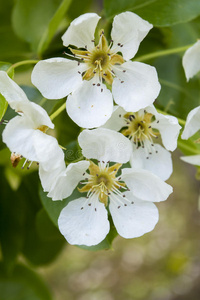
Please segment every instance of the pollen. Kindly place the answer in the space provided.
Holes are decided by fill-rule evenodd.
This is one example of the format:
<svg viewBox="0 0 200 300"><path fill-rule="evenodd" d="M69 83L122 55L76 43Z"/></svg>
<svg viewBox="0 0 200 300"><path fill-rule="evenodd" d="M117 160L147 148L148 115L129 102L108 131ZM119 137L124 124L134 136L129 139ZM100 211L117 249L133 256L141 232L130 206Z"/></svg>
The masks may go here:
<svg viewBox="0 0 200 300"><path fill-rule="evenodd" d="M126 186L123 182L119 182L119 180L116 176L117 173L121 166L122 165L118 163L113 165L109 167L109 164L102 163L98 163L98 165L94 164L91 160L90 162L89 171L89 175L88 180L83 188L79 189L80 192L88 192L87 196L89 197L95 194L98 196L100 202L104 203L106 207L108 203L108 198L110 194L114 192L115 190Z"/></svg>
<svg viewBox="0 0 200 300"><path fill-rule="evenodd" d="M80 61L86 63L88 67L86 71L83 75L83 79L85 80L89 80L93 78L96 74L99 76L99 79L104 81L108 84L111 85L113 81L114 73L112 70L113 65L125 63L123 57L110 49L112 42L109 46L105 37L104 32L102 29L99 34L99 43L90 50L78 50L70 48L71 51L76 58L80 59Z"/></svg>
<svg viewBox="0 0 200 300"><path fill-rule="evenodd" d="M159 133L152 128L152 123L154 116L153 114L149 113L144 110L145 111L141 111L134 113L130 112L124 115L124 118L126 122L127 128L122 131L122 134L129 137L131 141L137 145L137 147L142 146L144 147L146 141L150 141L153 146L153 137L157 138Z"/></svg>

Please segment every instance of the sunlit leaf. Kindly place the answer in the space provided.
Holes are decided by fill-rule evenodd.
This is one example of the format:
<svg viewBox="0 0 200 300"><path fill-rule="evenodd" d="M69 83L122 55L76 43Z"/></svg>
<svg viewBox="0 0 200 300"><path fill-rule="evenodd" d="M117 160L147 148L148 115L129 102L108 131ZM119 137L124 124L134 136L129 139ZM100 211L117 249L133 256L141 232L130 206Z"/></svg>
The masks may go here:
<svg viewBox="0 0 200 300"><path fill-rule="evenodd" d="M192 20L200 14L200 2L195 0L161 0L163 1L157 0L122 0L124 1L118 0L104 0L104 5L106 17L109 18L114 17L115 14L118 14L124 11L131 11L137 14L146 20L147 20L155 26L168 26L173 25L179 23L183 23Z"/></svg>

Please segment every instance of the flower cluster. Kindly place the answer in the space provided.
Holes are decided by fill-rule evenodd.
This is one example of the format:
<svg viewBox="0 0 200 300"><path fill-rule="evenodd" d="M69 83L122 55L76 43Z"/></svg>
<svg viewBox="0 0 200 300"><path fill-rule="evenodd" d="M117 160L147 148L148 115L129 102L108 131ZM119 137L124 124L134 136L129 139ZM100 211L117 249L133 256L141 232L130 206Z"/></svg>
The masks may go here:
<svg viewBox="0 0 200 300"><path fill-rule="evenodd" d="M22 89L4 72L0 70L0 92L5 98L18 115L7 123L3 133L3 140L12 152L11 159L14 167L23 158L31 163L35 160L39 165L39 175L44 192L54 201L68 198L77 187L80 196L70 201L62 210L58 219L58 226L61 232L70 244L91 246L99 244L108 235L110 228L109 218L111 218L119 234L125 238L131 238L138 237L152 230L158 221L158 210L153 202L165 201L172 192L172 187L165 182L170 176L172 172L172 161L170 152L176 149L179 132L181 127L175 117L163 114L157 111L153 104L160 91L160 86L155 68L149 65L131 60L138 50L140 44L153 26L132 12L124 12L114 18L110 41L108 42L102 29L99 32L98 38L95 37L95 30L100 18L96 13L83 14L72 22L62 38L64 46L68 47L66 54L69 58L52 58L39 61L32 71L32 82L47 99L59 99L67 96L66 109L71 119L81 127L86 128L78 135L78 140L84 159L66 165L63 151L55 138L46 133L49 128L53 129L54 125L44 109L38 105L28 100ZM186 127L182 136L189 136L195 127L192 123L192 129ZM199 114L199 108L193 115ZM192 122L196 124L195 116ZM113 100L117 105L113 106Z"/></svg>

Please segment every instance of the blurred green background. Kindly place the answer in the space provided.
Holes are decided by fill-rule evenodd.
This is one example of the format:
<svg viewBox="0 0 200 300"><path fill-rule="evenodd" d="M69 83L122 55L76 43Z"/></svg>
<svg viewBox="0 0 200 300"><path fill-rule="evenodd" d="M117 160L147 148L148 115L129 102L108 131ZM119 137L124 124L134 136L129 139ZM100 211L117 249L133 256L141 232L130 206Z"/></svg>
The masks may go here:
<svg viewBox="0 0 200 300"><path fill-rule="evenodd" d="M173 152L174 172L168 182L175 190L166 202L158 203L160 218L155 230L137 239L126 240L117 236L109 250L91 251L68 245L50 218L48 214L57 204L49 208L39 196L40 184L37 172L37 165L33 164L30 170L21 170L22 162L16 169L12 168L10 161L10 152L0 139L0 300L123 300L200 300L200 224L199 199L199 181L195 180L196 168L179 160L180 150ZM85 12L93 11L103 16L101 25L109 37L113 15L126 10L131 10L152 23L154 27L142 43L135 59L156 51L166 51L166 55L144 61L156 67L162 87L161 92L156 102L157 107L184 120L190 110L200 104L200 83L198 75L187 84L181 62L183 51L168 55L167 50L195 43L200 36L200 0L164 0L160 1L138 0L107 0L103 1L81 0L6 0L0 0L0 69L7 70L11 65L24 60L66 56L62 52L67 50L62 46L61 36L74 18ZM54 121L57 130L49 132L57 137L59 143L72 152L65 152L68 162L73 161L78 150L76 140L81 129L70 120L64 110ZM66 100L45 100L37 90L32 86L30 78L33 65L26 65L15 69L14 79L26 92L30 100L42 105L50 114ZM186 154L191 154L198 146L191 141L186 142L187 151L179 139L179 147ZM7 121L16 114L9 108L4 117ZM5 125L0 125L1 134Z"/></svg>

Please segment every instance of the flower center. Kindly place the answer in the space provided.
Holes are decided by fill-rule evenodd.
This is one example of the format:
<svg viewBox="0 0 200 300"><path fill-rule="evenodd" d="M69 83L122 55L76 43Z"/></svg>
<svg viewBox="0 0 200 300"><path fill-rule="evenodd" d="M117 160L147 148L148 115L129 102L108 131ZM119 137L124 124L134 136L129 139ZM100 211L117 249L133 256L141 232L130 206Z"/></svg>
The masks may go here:
<svg viewBox="0 0 200 300"><path fill-rule="evenodd" d="M73 54L76 58L80 59L80 61L86 63L88 67L86 71L83 75L83 79L85 80L89 80L93 78L96 73L99 77L100 81L102 81L102 79L111 85L113 81L114 73L112 69L113 65L117 64L121 64L125 62L122 56L115 53L115 52L111 51L110 47L104 35L104 31L102 29L100 32L99 38L99 42L97 46L94 46L94 48L90 50L82 50L70 49Z"/></svg>
<svg viewBox="0 0 200 300"><path fill-rule="evenodd" d="M116 175L121 166L119 163L109 167L109 165L104 163L99 163L98 165L94 164L91 160L89 168L89 175L86 182L81 183L86 185L82 188L78 190L81 192L87 192L87 197L90 197L95 194L98 196L100 202L104 203L106 207L108 203L108 197L110 194L123 187L124 189L125 185L125 184L120 182L120 177L116 177Z"/></svg>
<svg viewBox="0 0 200 300"><path fill-rule="evenodd" d="M133 143L137 145L137 147L141 146L144 148L145 144L150 142L153 147L153 137L157 138L158 136L158 132L153 129L152 128L152 120L154 116L153 114L149 113L144 110L145 111L141 111L134 113L130 112L124 115L125 121L126 119L127 128L122 131L124 135L129 137Z"/></svg>

